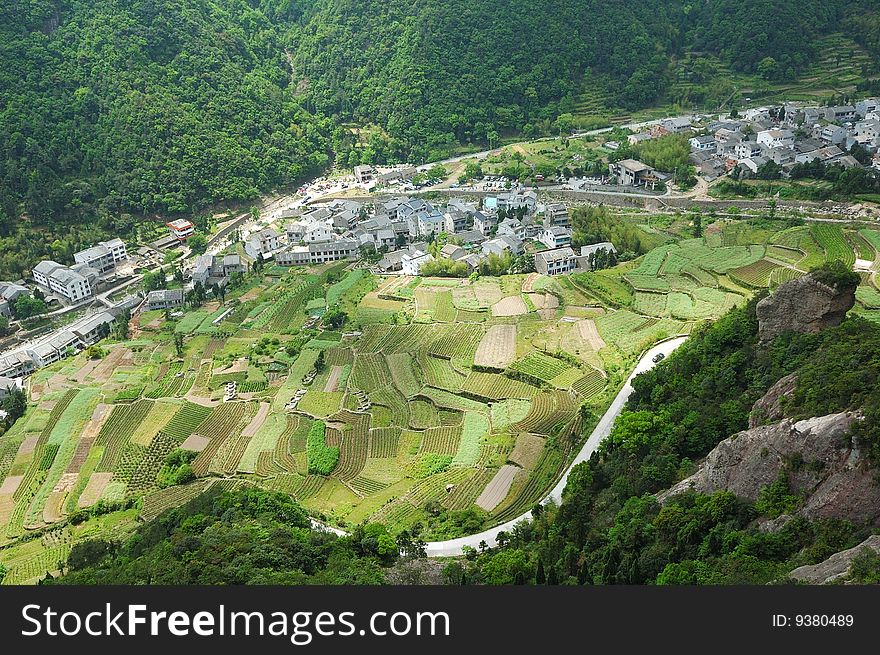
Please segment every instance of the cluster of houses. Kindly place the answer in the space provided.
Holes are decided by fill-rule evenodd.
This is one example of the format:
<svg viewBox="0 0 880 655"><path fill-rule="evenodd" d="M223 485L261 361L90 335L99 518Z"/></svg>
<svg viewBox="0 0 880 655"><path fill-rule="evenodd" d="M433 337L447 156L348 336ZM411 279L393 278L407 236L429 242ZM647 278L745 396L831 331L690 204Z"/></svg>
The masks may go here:
<svg viewBox="0 0 880 655"><path fill-rule="evenodd" d="M125 308L121 306L83 317L64 327L36 340L0 354L0 378L20 378L28 376L38 369L49 365L72 354L79 352L109 335L117 314Z"/></svg>
<svg viewBox="0 0 880 655"><path fill-rule="evenodd" d="M50 295L66 305L76 305L89 300L94 296L100 280L115 271L117 265L128 258L125 245L121 239L113 239L96 245L74 254L74 263L71 267L51 260L40 261L32 270L33 281Z"/></svg>
<svg viewBox="0 0 880 655"><path fill-rule="evenodd" d="M809 107L786 103L780 107L763 107L746 110L741 117L712 119L703 125L694 126L694 135L690 138L691 160L700 175L711 181L739 167L747 175L755 175L762 167L772 161L782 177L787 177L795 165L819 161L827 165L837 165L847 168L863 165L850 153L854 145L862 146L873 157L872 166L880 168L880 99L870 98L851 105L820 107Z"/></svg>
<svg viewBox="0 0 880 655"><path fill-rule="evenodd" d="M380 271L418 275L424 265L435 259L428 246L443 232L449 240L436 256L454 261L463 261L472 272L492 254L520 256L527 241L534 242L536 269L549 275L563 273L585 266L585 256L572 251L569 211L563 203L540 203L536 191L522 187L516 187L475 202L453 197L441 205L418 197L398 196L379 198L369 204L350 200L335 200L312 206L305 211L291 210L278 215L283 222L283 232L267 227L246 236L244 250L251 259L272 259L279 266L308 265L357 258L366 250L381 253L377 266ZM220 258L205 256L205 262L198 261L192 274L193 280L207 275L203 271L222 269ZM158 295L148 298L151 307L164 307L168 301ZM214 278L213 272L203 284L208 287Z"/></svg>
<svg viewBox="0 0 880 655"><path fill-rule="evenodd" d="M13 307L18 298L22 296L30 296L32 292L25 286L18 283L6 281L0 281L0 315L9 318L13 317Z"/></svg>

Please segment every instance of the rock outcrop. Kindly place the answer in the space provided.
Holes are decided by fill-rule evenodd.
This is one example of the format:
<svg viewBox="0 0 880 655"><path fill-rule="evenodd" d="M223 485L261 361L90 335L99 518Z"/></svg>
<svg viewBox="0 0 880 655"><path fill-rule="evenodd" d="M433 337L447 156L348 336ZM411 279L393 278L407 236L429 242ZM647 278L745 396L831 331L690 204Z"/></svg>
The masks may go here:
<svg viewBox="0 0 880 655"><path fill-rule="evenodd" d="M783 332L792 331L811 333L840 324L855 303L855 286L833 287L819 281L813 273L780 285L773 294L760 301L755 308L759 324L759 334L761 341L769 341Z"/></svg>
<svg viewBox="0 0 880 655"><path fill-rule="evenodd" d="M755 501L762 489L775 481L781 471L785 470L792 493L806 498L797 513L808 518L840 518L880 525L880 486L875 483L875 472L866 459L852 444L847 435L859 415L851 411L796 422L786 419L767 425L758 425L728 438L711 451L696 473L657 496L661 503L672 496L690 489L709 494L719 490L728 490L740 497Z"/></svg>
<svg viewBox="0 0 880 655"><path fill-rule="evenodd" d="M768 390L764 396L753 405L749 418L749 429L781 420L784 416L784 400L793 393L796 387L797 379L795 373L782 378Z"/></svg>
<svg viewBox="0 0 880 655"><path fill-rule="evenodd" d="M866 547L880 553L880 535L872 535L856 547L836 553L819 564L802 566L793 570L790 574L791 579L809 584L829 584L849 575L853 559L861 553Z"/></svg>

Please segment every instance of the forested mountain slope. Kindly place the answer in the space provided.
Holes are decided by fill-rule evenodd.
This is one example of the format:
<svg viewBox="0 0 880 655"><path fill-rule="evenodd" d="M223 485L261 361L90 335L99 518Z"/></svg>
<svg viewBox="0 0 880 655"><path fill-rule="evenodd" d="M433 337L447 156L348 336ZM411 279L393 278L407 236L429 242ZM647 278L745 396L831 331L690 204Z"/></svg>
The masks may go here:
<svg viewBox="0 0 880 655"><path fill-rule="evenodd" d="M290 79L284 49L270 18L243 0L143 0L14 0L0 7L0 214L0 238L16 235L15 218L23 214L37 227L56 229L46 240L59 236L75 245L95 239L86 226L102 221L105 232L126 233L124 213L190 211L216 201L250 198L272 186L291 183L326 166L329 155L329 120L316 118L304 111L288 86ZM46 254L43 240L21 238L3 242L2 256L33 263L34 255ZM3 262L2 270L14 270L14 265Z"/></svg>
<svg viewBox="0 0 880 655"><path fill-rule="evenodd" d="M57 230L61 218L70 226L61 236L75 245L91 240L85 226L103 221L104 231L126 232L124 214L190 212L218 201L252 199L262 190L294 182L338 157L350 164L354 135L340 126L348 121L377 123L384 131L371 146L373 160L424 159L446 152L459 142L484 143L499 134L547 131L558 115L569 110L578 91L599 83L610 92L609 101L632 110L663 98L671 56L693 48L716 54L736 69L754 71L763 58L773 56L780 77L798 71L814 57L814 36L840 27L844 14L873 8L877 0L866 0L856 8L843 0L714 0L695 4L676 0L542 0L446 0L442 2L387 0L239 0L12 0L0 9L0 239L14 235L18 216ZM2 248L31 260L46 249L20 238Z"/></svg>

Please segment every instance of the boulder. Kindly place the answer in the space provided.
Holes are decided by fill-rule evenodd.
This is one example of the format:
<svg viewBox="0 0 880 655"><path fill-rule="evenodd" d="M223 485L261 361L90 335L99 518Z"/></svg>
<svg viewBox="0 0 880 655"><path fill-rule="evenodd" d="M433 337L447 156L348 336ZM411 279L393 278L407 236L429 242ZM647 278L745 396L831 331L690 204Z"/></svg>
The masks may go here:
<svg viewBox="0 0 880 655"><path fill-rule="evenodd" d="M773 294L761 300L755 307L759 324L759 338L766 343L780 334L789 331L811 333L840 324L855 303L855 286L834 287L819 281L813 273L780 285Z"/></svg>

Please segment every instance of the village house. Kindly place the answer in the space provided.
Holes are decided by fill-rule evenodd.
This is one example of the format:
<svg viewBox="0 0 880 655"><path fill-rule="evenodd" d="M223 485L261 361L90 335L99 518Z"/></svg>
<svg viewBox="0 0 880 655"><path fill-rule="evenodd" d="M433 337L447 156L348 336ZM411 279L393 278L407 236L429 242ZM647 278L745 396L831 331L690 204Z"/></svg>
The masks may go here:
<svg viewBox="0 0 880 655"><path fill-rule="evenodd" d="M379 172L375 177L378 183L385 185L397 183L410 180L417 174L417 169L412 166L402 166Z"/></svg>
<svg viewBox="0 0 880 655"><path fill-rule="evenodd" d="M50 260L43 260L35 266L32 272L35 283L60 297L68 304L76 304L91 298L93 294L93 289L88 278L73 268L69 268ZM80 270L88 275L90 267L80 266Z"/></svg>
<svg viewBox="0 0 880 655"><path fill-rule="evenodd" d="M544 226L555 226L568 227L570 223L568 208L562 203L548 203L544 209Z"/></svg>
<svg viewBox="0 0 880 655"><path fill-rule="evenodd" d="M404 275L418 276L422 267L429 262L434 261L434 257L428 253L417 249L413 254L404 254L401 258L401 269Z"/></svg>
<svg viewBox="0 0 880 655"><path fill-rule="evenodd" d="M854 106L857 116L864 119L869 114L880 110L880 98L874 97L870 97L857 101Z"/></svg>
<svg viewBox="0 0 880 655"><path fill-rule="evenodd" d="M845 128L835 125L825 125L819 133L819 136L822 140L835 145L839 145L843 143L848 136L848 132Z"/></svg>
<svg viewBox="0 0 880 655"><path fill-rule="evenodd" d="M447 243L440 249L440 257L456 261L464 257L468 254L466 250L460 246L451 243Z"/></svg>
<svg viewBox="0 0 880 655"><path fill-rule="evenodd" d="M717 147L717 141L715 135L707 135L703 136L690 137L689 142L693 150L701 152L714 152Z"/></svg>
<svg viewBox="0 0 880 655"><path fill-rule="evenodd" d="M757 133L756 139L757 143L765 146L771 148L789 147L793 146L795 140L793 131L775 128L774 129L764 130Z"/></svg>
<svg viewBox="0 0 880 655"><path fill-rule="evenodd" d="M179 308L183 306L184 298L184 294L182 289L171 289L167 290L155 290L148 293L147 298L147 308L150 310L162 310Z"/></svg>
<svg viewBox="0 0 880 655"><path fill-rule="evenodd" d="M354 167L353 173L357 182L362 184L373 180L376 175L376 169L370 165L359 165Z"/></svg>
<svg viewBox="0 0 880 655"><path fill-rule="evenodd" d="M844 105L840 106L826 107L824 116L826 120L836 122L846 122L854 120L856 117L856 108L851 105Z"/></svg>
<svg viewBox="0 0 880 655"><path fill-rule="evenodd" d="M762 151L762 146L756 141L742 141L735 146L734 151L735 158L739 161L742 161L748 159L752 159L761 155Z"/></svg>
<svg viewBox="0 0 880 655"><path fill-rule="evenodd" d="M661 121L661 125L667 132L676 134L685 132L691 129L692 125L690 118L686 117L676 117Z"/></svg>
<svg viewBox="0 0 880 655"><path fill-rule="evenodd" d="M656 135L649 132L641 132L639 133L632 134L627 137L628 145L635 146L642 142L656 138Z"/></svg>
<svg viewBox="0 0 880 655"><path fill-rule="evenodd" d="M119 238L104 242L100 242L96 245L78 252L74 254L74 259L76 263L86 265L97 270L102 274L114 269L118 263L127 259L128 255L123 241Z"/></svg>
<svg viewBox="0 0 880 655"><path fill-rule="evenodd" d="M510 235L504 235L485 241L481 247L483 254L487 256L491 254L502 255L507 252L516 255L520 254L522 250L522 242L518 239Z"/></svg>
<svg viewBox="0 0 880 655"><path fill-rule="evenodd" d="M2 376L0 376L0 401L15 391L21 391L23 387L22 378L13 378Z"/></svg>
<svg viewBox="0 0 880 655"><path fill-rule="evenodd" d="M526 232L526 227L522 222L515 218L507 217L497 225L496 236L510 235L522 241L525 238Z"/></svg>
<svg viewBox="0 0 880 655"><path fill-rule="evenodd" d="M550 249L554 249L569 245L571 242L571 232L564 228L556 226L545 228L539 240Z"/></svg>
<svg viewBox="0 0 880 655"><path fill-rule="evenodd" d="M353 239L340 239L334 241L318 243L312 243L306 246L291 246L276 253L275 258L276 265L287 266L317 264L354 258L357 254L359 249L359 242Z"/></svg>
<svg viewBox="0 0 880 655"><path fill-rule="evenodd" d="M496 197L496 206L498 210L512 211L519 210L525 210L526 214L534 213L537 202L537 195L534 191L530 190L525 191L521 190L513 190L507 193L501 194Z"/></svg>
<svg viewBox="0 0 880 655"><path fill-rule="evenodd" d="M194 225L190 221L183 219L177 219L166 224L169 229L171 236L179 241L184 241L194 233L195 229Z"/></svg>
<svg viewBox="0 0 880 655"><path fill-rule="evenodd" d="M245 244L245 252L254 259L271 257L272 253L281 247L280 235L274 229L267 227L256 232L250 235Z"/></svg>
<svg viewBox="0 0 880 655"><path fill-rule="evenodd" d="M609 169L612 175L616 176L619 184L625 186L646 186L656 181L655 169L639 161L631 159L625 159L615 163L609 164Z"/></svg>
<svg viewBox="0 0 880 655"><path fill-rule="evenodd" d="M535 254L535 267L537 272L546 275L557 275L569 273L577 267L577 261L574 251L569 247L565 247L557 249L542 251Z"/></svg>
<svg viewBox="0 0 880 655"><path fill-rule="evenodd" d="M18 378L28 376L36 370L37 366L35 361L22 347L17 350L0 354L0 375L11 378Z"/></svg>
<svg viewBox="0 0 880 655"><path fill-rule="evenodd" d="M472 213L464 211L458 207L450 205L443 215L445 220L444 227L445 231L451 234L466 230L473 222Z"/></svg>
<svg viewBox="0 0 880 655"><path fill-rule="evenodd" d="M30 296L31 292L27 287L11 282L0 281L0 315L12 318L14 305L18 298L22 296Z"/></svg>
<svg viewBox="0 0 880 655"><path fill-rule="evenodd" d="M497 213L478 211L474 215L474 219L473 228L485 236L489 235L498 223L498 218Z"/></svg>

